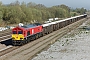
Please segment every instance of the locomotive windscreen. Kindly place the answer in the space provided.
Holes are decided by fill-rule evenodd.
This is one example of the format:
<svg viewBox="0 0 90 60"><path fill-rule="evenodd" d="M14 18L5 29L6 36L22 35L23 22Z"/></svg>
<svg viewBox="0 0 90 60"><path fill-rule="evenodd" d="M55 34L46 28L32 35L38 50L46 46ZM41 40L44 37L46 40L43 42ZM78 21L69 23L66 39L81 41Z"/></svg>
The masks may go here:
<svg viewBox="0 0 90 60"><path fill-rule="evenodd" d="M13 31L13 34L17 34L17 31Z"/></svg>
<svg viewBox="0 0 90 60"><path fill-rule="evenodd" d="M23 32L22 31L18 31L18 34L23 34Z"/></svg>
<svg viewBox="0 0 90 60"><path fill-rule="evenodd" d="M23 32L21 31L13 31L13 34L23 34Z"/></svg>

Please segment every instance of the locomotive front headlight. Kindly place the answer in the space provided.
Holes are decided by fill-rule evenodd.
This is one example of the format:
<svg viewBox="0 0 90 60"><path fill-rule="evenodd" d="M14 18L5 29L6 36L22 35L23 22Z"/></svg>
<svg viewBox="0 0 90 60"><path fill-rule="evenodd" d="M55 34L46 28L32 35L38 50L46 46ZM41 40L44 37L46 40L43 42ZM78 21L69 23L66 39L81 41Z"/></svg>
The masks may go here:
<svg viewBox="0 0 90 60"><path fill-rule="evenodd" d="M20 38L20 40L23 40L23 38Z"/></svg>

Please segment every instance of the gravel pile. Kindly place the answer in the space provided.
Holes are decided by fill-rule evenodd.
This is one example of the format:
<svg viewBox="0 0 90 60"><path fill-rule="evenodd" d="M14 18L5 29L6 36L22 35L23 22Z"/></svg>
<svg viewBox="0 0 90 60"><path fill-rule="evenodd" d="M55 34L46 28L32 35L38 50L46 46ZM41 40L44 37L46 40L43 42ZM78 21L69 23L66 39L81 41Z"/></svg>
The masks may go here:
<svg viewBox="0 0 90 60"><path fill-rule="evenodd" d="M31 60L90 60L90 30L83 28L85 29L80 28L83 26L85 26L85 22L83 25L75 30L74 30L61 38L56 42L52 45L51 44L50 48L45 51L40 52L42 53L36 54L38 55Z"/></svg>

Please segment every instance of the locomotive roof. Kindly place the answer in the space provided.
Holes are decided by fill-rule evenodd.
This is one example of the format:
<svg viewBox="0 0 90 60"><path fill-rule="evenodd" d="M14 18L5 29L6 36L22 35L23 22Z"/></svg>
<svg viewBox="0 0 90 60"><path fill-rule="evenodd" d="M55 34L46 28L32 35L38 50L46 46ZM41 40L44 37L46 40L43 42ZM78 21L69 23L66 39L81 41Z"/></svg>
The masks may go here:
<svg viewBox="0 0 90 60"><path fill-rule="evenodd" d="M31 28L36 26L38 26L34 24L31 24L23 26L20 27L27 28Z"/></svg>

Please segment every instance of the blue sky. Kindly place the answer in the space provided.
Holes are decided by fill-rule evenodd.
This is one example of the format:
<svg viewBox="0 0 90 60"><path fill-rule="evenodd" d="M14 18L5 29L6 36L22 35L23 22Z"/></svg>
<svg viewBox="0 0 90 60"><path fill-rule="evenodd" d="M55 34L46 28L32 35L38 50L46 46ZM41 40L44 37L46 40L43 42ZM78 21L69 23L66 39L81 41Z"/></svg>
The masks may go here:
<svg viewBox="0 0 90 60"><path fill-rule="evenodd" d="M44 4L45 6L50 7L55 5L59 5L64 4L70 7L74 8L78 7L77 8L85 7L83 8L90 9L90 0L18 0L20 2L24 1L24 2L28 3L29 2L33 2L38 4L41 3L39 4ZM0 0L1 1L2 1L3 4L8 4L12 2L15 2L16 0Z"/></svg>

